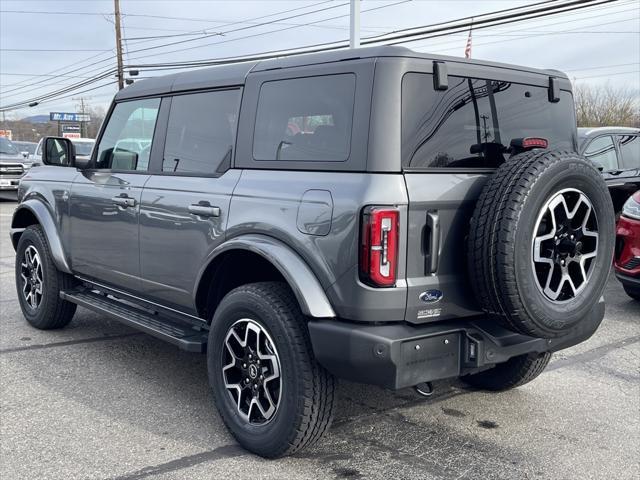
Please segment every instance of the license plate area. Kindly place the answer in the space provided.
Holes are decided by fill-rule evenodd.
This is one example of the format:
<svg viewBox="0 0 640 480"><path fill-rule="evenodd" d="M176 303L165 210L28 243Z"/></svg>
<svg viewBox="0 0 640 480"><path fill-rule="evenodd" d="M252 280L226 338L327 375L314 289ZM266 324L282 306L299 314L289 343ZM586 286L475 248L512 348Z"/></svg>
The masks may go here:
<svg viewBox="0 0 640 480"><path fill-rule="evenodd" d="M460 371L460 354L461 336L459 332L429 337L403 342L401 346L401 366L399 374L402 379L401 383L405 385L415 385L422 382L458 376Z"/></svg>

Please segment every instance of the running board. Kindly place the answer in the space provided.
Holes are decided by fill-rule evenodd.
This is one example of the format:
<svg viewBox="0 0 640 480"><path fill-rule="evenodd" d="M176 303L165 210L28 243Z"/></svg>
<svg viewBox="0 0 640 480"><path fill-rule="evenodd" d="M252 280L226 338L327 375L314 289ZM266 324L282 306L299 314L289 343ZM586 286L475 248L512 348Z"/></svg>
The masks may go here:
<svg viewBox="0 0 640 480"><path fill-rule="evenodd" d="M114 298L85 290L60 291L61 298L98 313L104 314L124 324L171 343L186 351L202 353L206 351L208 332L195 326L186 323L180 323L162 316L142 310L124 303Z"/></svg>

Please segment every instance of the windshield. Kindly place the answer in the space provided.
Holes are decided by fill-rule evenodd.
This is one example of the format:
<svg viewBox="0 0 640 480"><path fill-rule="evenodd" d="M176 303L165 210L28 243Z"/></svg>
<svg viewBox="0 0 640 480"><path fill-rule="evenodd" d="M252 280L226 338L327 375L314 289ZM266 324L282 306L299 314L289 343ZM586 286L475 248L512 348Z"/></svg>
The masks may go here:
<svg viewBox="0 0 640 480"><path fill-rule="evenodd" d="M12 142L5 137L0 137L0 153L5 154L7 154L18 155L19 153L15 146L14 146Z"/></svg>
<svg viewBox="0 0 640 480"><path fill-rule="evenodd" d="M94 146L94 142L73 142L76 151L76 155L83 156L88 156L91 154L93 146Z"/></svg>

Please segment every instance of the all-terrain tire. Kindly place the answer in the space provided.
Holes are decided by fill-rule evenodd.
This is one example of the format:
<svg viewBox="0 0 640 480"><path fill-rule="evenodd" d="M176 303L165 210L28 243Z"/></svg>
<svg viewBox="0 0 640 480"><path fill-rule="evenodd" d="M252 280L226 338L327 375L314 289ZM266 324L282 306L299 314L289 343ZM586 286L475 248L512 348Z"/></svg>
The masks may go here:
<svg viewBox="0 0 640 480"><path fill-rule="evenodd" d="M259 282L238 287L226 295L216 310L210 330L208 344L208 371L216 405L224 422L240 444L249 451L267 458L275 458L291 454L316 442L327 430L331 423L335 401L335 380L314 358L305 318L288 286L279 282ZM264 424L255 424L248 421L239 414L236 399L225 387L222 369L225 340L232 326L244 319L249 319L262 328L273 342L280 363L281 379L281 391L279 403L273 417Z"/></svg>
<svg viewBox="0 0 640 480"><path fill-rule="evenodd" d="M479 373L461 377L462 381L477 388L494 391L501 391L515 388L530 382L540 375L544 370L550 361L552 354L547 352L542 354L533 353L515 357L488 370Z"/></svg>
<svg viewBox="0 0 640 480"><path fill-rule="evenodd" d="M63 328L71 321L76 310L77 305L60 298L60 291L71 289L76 284L76 280L69 274L59 271L54 264L48 243L42 228L38 225L31 225L25 229L20 238L16 250L15 273L15 280L18 297L22 312L27 322L37 329L46 330ZM28 248L30 252L37 252L41 269L42 291L37 308L33 307L25 297L24 290L24 282L22 266L25 261L25 252Z"/></svg>
<svg viewBox="0 0 640 480"><path fill-rule="evenodd" d="M484 186L471 219L467 245L468 267L472 288L481 307L488 315L506 327L520 333L541 338L554 338L570 333L591 310L601 296L606 284L614 250L614 213L606 185L597 169L587 160L573 152L545 151L536 150L514 156L500 167ZM565 301L553 301L545 294L536 277L536 266L533 261L533 244L539 218L551 199L568 191L581 193L590 201L597 223L598 243L594 248L597 254L590 264L588 279L575 295Z"/></svg>

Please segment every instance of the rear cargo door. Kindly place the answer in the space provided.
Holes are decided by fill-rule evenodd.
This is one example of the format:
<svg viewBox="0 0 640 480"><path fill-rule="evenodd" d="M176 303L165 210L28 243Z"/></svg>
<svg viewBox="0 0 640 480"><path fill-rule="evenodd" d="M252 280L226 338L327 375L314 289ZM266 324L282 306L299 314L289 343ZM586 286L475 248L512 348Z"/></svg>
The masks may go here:
<svg viewBox="0 0 640 480"><path fill-rule="evenodd" d="M575 150L576 134L573 103L570 92L560 91L560 102L550 102L547 88L513 82L449 75L447 89L436 90L431 73L406 73L402 83L402 156L409 201L407 272L408 296L405 320L416 324L479 313L467 275L466 237L476 201L487 179L510 155L508 149L512 140L524 137L539 137L547 140L551 149Z"/></svg>

